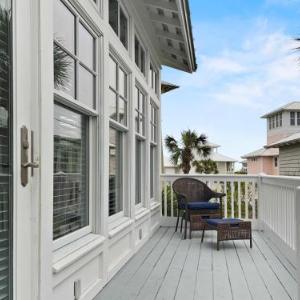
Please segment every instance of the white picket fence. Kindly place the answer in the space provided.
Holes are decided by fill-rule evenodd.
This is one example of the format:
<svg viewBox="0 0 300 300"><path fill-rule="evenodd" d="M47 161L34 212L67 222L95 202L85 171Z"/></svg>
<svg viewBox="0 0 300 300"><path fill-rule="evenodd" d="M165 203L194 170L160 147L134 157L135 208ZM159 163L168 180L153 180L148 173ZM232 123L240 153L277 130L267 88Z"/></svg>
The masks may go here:
<svg viewBox="0 0 300 300"><path fill-rule="evenodd" d="M175 180L181 177L191 177L202 181L209 185L213 190L220 192L225 192L227 196L223 200L223 217L233 217L252 221L253 229L264 230L283 251L288 254L292 262L296 264L296 220L296 201L297 195L296 191L300 184L300 177L270 176L227 175L179 175L161 174L162 200L162 224L166 226L174 226L177 215L177 204L176 197L173 192L172 185Z"/></svg>

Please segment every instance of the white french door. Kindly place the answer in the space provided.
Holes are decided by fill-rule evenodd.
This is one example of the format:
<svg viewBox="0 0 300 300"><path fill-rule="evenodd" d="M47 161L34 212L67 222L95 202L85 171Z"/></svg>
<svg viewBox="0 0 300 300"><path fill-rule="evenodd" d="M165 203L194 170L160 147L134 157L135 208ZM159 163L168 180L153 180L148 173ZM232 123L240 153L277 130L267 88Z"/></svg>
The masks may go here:
<svg viewBox="0 0 300 300"><path fill-rule="evenodd" d="M50 294L52 287L51 281L52 247L52 183L53 123L53 107L52 103L53 91L53 74L52 67L53 61L52 38L52 0L0 0L10 2L12 8L11 12L12 26L10 33L12 37L12 74L11 87L12 91L10 116L11 120L10 135L12 143L9 147L9 153L12 159L11 186L9 201L11 203L10 220L12 226L10 233L10 279L8 283L11 293L7 300L24 300L51 299Z"/></svg>

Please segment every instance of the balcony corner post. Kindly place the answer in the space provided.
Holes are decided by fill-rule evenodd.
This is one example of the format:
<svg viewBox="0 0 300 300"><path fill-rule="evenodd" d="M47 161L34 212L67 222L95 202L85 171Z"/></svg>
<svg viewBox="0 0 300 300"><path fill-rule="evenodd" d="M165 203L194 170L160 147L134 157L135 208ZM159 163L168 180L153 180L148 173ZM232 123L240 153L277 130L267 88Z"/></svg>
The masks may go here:
<svg viewBox="0 0 300 300"><path fill-rule="evenodd" d="M296 189L296 201L295 205L296 225L296 241L297 265L298 284L298 298L296 299L300 299L300 216L300 187L299 185Z"/></svg>
<svg viewBox="0 0 300 300"><path fill-rule="evenodd" d="M263 199L263 192L262 177L260 174L257 178L258 199L258 207L257 211L258 229L260 231L264 231L265 228L264 227L263 217L264 213L263 208L264 210Z"/></svg>

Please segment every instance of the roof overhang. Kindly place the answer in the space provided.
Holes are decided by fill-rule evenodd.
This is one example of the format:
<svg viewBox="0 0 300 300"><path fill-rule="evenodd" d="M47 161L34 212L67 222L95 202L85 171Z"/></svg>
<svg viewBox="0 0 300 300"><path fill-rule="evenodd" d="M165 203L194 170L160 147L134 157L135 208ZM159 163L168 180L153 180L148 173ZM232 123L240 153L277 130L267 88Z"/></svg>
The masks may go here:
<svg viewBox="0 0 300 300"><path fill-rule="evenodd" d="M300 133L295 133L297 134L293 134L276 142L269 145L265 146L265 148L280 148L280 147L292 145L300 143Z"/></svg>
<svg viewBox="0 0 300 300"><path fill-rule="evenodd" d="M147 23L153 25L146 29L153 32L149 35L154 38L155 47L159 48L158 51L162 65L164 65L191 73L197 70L197 68L193 38L189 5L188 0L143 0L139 3L144 3L139 7L143 7L144 11L143 15L148 17Z"/></svg>

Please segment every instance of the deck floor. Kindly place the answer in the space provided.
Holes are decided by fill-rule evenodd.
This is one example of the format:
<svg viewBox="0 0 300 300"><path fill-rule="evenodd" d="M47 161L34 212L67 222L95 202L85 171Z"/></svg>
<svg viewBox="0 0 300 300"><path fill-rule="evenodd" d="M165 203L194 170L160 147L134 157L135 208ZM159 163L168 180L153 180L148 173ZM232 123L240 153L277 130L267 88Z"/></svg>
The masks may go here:
<svg viewBox="0 0 300 300"><path fill-rule="evenodd" d="M139 299L143 300L154 299L167 300L176 299L181 300L198 299L233 299L242 300L253 299L257 300L272 299L284 300L289 299L296 299L297 290L296 275L296 269L280 252L272 242L265 237L263 233L254 232L254 239L253 248L249 249L249 241L221 242L220 251L216 251L216 232L207 232L203 245L200 241L200 234L196 234L191 240L182 240L180 233L174 233L174 228L161 227L154 235L132 259L123 267L94 300L128 300Z"/></svg>

